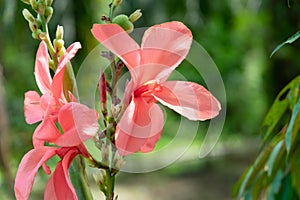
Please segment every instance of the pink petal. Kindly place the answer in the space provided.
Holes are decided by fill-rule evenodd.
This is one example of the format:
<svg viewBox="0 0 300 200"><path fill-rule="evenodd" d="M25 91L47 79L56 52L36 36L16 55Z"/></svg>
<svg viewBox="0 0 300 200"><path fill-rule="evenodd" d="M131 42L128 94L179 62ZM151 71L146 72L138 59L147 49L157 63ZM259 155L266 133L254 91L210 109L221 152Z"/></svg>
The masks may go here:
<svg viewBox="0 0 300 200"><path fill-rule="evenodd" d="M37 172L40 167L48 160L56 154L56 152L57 148L49 147L39 147L41 148L34 149L28 152L23 158L19 166L19 168L16 176L14 189L15 191L16 199L19 200L27 200L30 194L34 181ZM48 168L47 172L50 172Z"/></svg>
<svg viewBox="0 0 300 200"><path fill-rule="evenodd" d="M28 124L32 124L42 120L44 113L43 109L41 108L40 101L40 97L38 93L34 91L29 91L25 93L24 107L24 111L25 119Z"/></svg>
<svg viewBox="0 0 300 200"><path fill-rule="evenodd" d="M128 155L136 152L140 150L143 152L148 152L152 150L155 146L156 142L160 136L163 128L164 123L163 114L159 106L153 103L149 104L145 102L143 98L134 98L131 102L124 113L117 127L116 134L116 145L119 151L123 155Z"/></svg>
<svg viewBox="0 0 300 200"><path fill-rule="evenodd" d="M84 105L79 103L72 102L65 105L61 108L59 113L58 120L65 134L60 135L54 143L60 146L76 146L89 139L93 137L97 132L99 128L98 120L98 116L96 111L91 109Z"/></svg>
<svg viewBox="0 0 300 200"><path fill-rule="evenodd" d="M121 59L129 69L131 69L139 65L140 61L140 48L138 44L118 25L114 24L94 24L92 29L92 33L97 40L109 50L111 51Z"/></svg>
<svg viewBox="0 0 300 200"><path fill-rule="evenodd" d="M64 74L67 64L75 55L78 50L79 49L81 48L81 44L78 42L76 42L69 46L69 47L61 58L59 63L58 64L55 74L53 78L53 82L51 86L51 90L54 97L56 98L60 98L62 94L63 90L63 80Z"/></svg>
<svg viewBox="0 0 300 200"><path fill-rule="evenodd" d="M156 72L159 79L162 80L166 80L170 73L184 60L188 53L192 43L192 34L190 30L186 26L180 22L168 22L162 24L150 27L145 33L143 37L141 46L142 52L142 60L141 65L150 64L158 65L158 67L163 66L160 73ZM163 68L170 68L168 70Z"/></svg>
<svg viewBox="0 0 300 200"><path fill-rule="evenodd" d="M168 81L160 85L162 86L160 91L153 91L153 95L159 102L191 120L205 120L213 118L218 115L221 108L221 106L217 99L208 91L202 86L192 82L176 81Z"/></svg>
<svg viewBox="0 0 300 200"><path fill-rule="evenodd" d="M60 137L61 135L55 124L55 123L51 118L47 118L40 124L38 126L34 132L33 137L33 144L35 148L40 147L38 146L43 146L45 141L46 142L53 143L56 139Z"/></svg>
<svg viewBox="0 0 300 200"><path fill-rule="evenodd" d="M53 174L50 178L47 184L44 194L44 199L65 200L77 200L76 192L70 180L68 172L69 167L73 159L78 153L79 152L75 149L70 149L62 159L57 165L55 170Z"/></svg>
<svg viewBox="0 0 300 200"><path fill-rule="evenodd" d="M52 82L52 80L49 69L48 56L48 50L45 42L43 41L42 41L39 46L38 51L36 56L35 67L35 76L37 84L40 90L43 94L49 92L50 90L50 86Z"/></svg>

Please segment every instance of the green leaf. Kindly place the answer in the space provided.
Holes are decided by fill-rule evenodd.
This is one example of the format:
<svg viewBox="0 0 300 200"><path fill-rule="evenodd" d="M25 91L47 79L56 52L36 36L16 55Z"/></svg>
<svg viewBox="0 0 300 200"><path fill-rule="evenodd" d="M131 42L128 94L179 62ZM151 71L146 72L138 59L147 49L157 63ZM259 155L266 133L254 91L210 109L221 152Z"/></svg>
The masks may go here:
<svg viewBox="0 0 300 200"><path fill-rule="evenodd" d="M267 162L267 168L269 177L272 173L273 167L278 155L279 155L280 151L281 152L283 144L284 144L283 141L280 141L274 148Z"/></svg>
<svg viewBox="0 0 300 200"><path fill-rule="evenodd" d="M287 152L289 152L291 148L291 144L293 137L294 139L293 135L295 136L297 134L298 130L293 129L295 121L297 117L299 111L300 105L300 98L299 98L296 105L295 106L293 110L291 119L288 126L285 138Z"/></svg>
<svg viewBox="0 0 300 200"><path fill-rule="evenodd" d="M73 161L70 166L69 171L70 178L73 185L76 191L76 192L78 199L79 200L92 200L93 198L91 192L90 192L87 180L85 169L85 163L82 157L80 156L78 156L74 158Z"/></svg>
<svg viewBox="0 0 300 200"><path fill-rule="evenodd" d="M269 192L268 193L267 200L274 200L274 195L278 193L282 183L281 183L284 176L281 170L277 171L276 175L273 181L272 180L272 184Z"/></svg>
<svg viewBox="0 0 300 200"><path fill-rule="evenodd" d="M283 46L286 44L290 44L297 40L300 36L300 31L298 31L298 32L294 34L294 35L290 37L284 42L277 46L273 51L270 56L271 57Z"/></svg>
<svg viewBox="0 0 300 200"><path fill-rule="evenodd" d="M300 76L298 76L295 78L283 88L277 96L274 102L266 116L262 124L262 130L263 138L265 142L270 139L271 136L278 133L278 130L275 129L281 122L282 117L284 116L285 112L295 105L297 98L298 100L299 92Z"/></svg>
<svg viewBox="0 0 300 200"><path fill-rule="evenodd" d="M293 159L291 163L291 172L292 180L292 184L297 193L299 200L300 198L300 186L299 188L300 184L300 150L299 148L297 152L293 157Z"/></svg>

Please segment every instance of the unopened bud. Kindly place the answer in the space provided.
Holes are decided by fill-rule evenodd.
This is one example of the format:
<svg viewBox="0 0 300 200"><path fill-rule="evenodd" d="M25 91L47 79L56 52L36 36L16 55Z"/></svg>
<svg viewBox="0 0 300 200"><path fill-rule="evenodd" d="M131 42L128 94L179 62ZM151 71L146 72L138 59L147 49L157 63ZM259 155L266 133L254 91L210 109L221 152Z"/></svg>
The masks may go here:
<svg viewBox="0 0 300 200"><path fill-rule="evenodd" d="M100 151L101 150L102 161L104 164L108 164L109 158L109 154L110 150L108 146L103 142L102 141L101 147Z"/></svg>
<svg viewBox="0 0 300 200"><path fill-rule="evenodd" d="M63 26L59 26L58 24L56 31L56 38L59 39L63 39L63 37L64 31Z"/></svg>
<svg viewBox="0 0 300 200"><path fill-rule="evenodd" d="M53 0L48 0L46 1L47 5L47 6L51 6L53 2Z"/></svg>
<svg viewBox="0 0 300 200"><path fill-rule="evenodd" d="M54 47L56 51L56 53L60 54L60 51L63 50L64 44L64 40L60 39L54 39L53 43L54 45Z"/></svg>
<svg viewBox="0 0 300 200"><path fill-rule="evenodd" d="M22 13L25 19L30 23L31 22L32 24L35 20L34 16L31 14L29 10L25 9L23 9Z"/></svg>
<svg viewBox="0 0 300 200"><path fill-rule="evenodd" d="M47 24L50 20L53 14L53 8L49 6L47 6L45 10L45 14L44 14L46 18L46 22Z"/></svg>
<svg viewBox="0 0 300 200"><path fill-rule="evenodd" d="M38 21L32 21L34 22L29 22L29 27L32 32L37 32L35 31L39 30L39 28L37 22Z"/></svg>
<svg viewBox="0 0 300 200"><path fill-rule="evenodd" d="M38 30L32 32L32 37L35 39L40 39L40 35L42 32L42 31L38 29Z"/></svg>
<svg viewBox="0 0 300 200"><path fill-rule="evenodd" d="M129 18L130 21L133 22L137 21L142 15L141 9L138 9L130 15Z"/></svg>
<svg viewBox="0 0 300 200"><path fill-rule="evenodd" d="M113 3L114 7L115 7L119 6L122 2L122 0L114 0Z"/></svg>
<svg viewBox="0 0 300 200"><path fill-rule="evenodd" d="M125 31L129 33L133 31L134 27L132 22L129 20L128 16L127 16L123 14L119 15L114 18L113 17L112 23L117 24L122 27Z"/></svg>
<svg viewBox="0 0 300 200"><path fill-rule="evenodd" d="M38 8L38 4L36 0L30 0L30 5L32 6L33 10L37 10Z"/></svg>
<svg viewBox="0 0 300 200"><path fill-rule="evenodd" d="M47 38L47 34L45 32L41 32L39 35L39 39L42 40L46 40Z"/></svg>
<svg viewBox="0 0 300 200"><path fill-rule="evenodd" d="M118 170L122 168L122 167L125 163L124 159L123 158L118 152L118 150L115 154L113 162L114 166L112 167Z"/></svg>
<svg viewBox="0 0 300 200"><path fill-rule="evenodd" d="M46 5L47 4L43 1L40 1L38 4L37 12L41 15L45 15Z"/></svg>

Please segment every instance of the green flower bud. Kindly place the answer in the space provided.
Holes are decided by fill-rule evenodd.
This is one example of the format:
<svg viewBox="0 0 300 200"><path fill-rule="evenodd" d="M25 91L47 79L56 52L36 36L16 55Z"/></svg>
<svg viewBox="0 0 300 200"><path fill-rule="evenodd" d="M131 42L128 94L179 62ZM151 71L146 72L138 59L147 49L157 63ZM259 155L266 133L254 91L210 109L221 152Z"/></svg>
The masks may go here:
<svg viewBox="0 0 300 200"><path fill-rule="evenodd" d="M58 24L56 31L56 38L59 39L63 39L64 29L63 31L63 26L59 26Z"/></svg>
<svg viewBox="0 0 300 200"><path fill-rule="evenodd" d="M132 23L138 20L142 15L141 9L137 9L136 11L129 16L129 19Z"/></svg>
<svg viewBox="0 0 300 200"><path fill-rule="evenodd" d="M53 2L53 0L47 0L46 4L48 5L46 6L51 6Z"/></svg>
<svg viewBox="0 0 300 200"><path fill-rule="evenodd" d="M32 32L32 37L35 39L40 39L40 34L43 32L41 30L37 30Z"/></svg>
<svg viewBox="0 0 300 200"><path fill-rule="evenodd" d="M62 48L63 50L64 44L64 40L60 39L54 39L53 44L54 42L54 47L57 51L58 53Z"/></svg>
<svg viewBox="0 0 300 200"><path fill-rule="evenodd" d="M34 22L29 22L29 27L32 32L35 32L40 29L39 28L37 21L37 20L32 21Z"/></svg>
<svg viewBox="0 0 300 200"><path fill-rule="evenodd" d="M46 23L48 23L50 20L52 16L53 12L53 8L49 6L47 6L45 10Z"/></svg>
<svg viewBox="0 0 300 200"><path fill-rule="evenodd" d="M113 0L113 4L115 8L116 7L119 6L122 2L122 0Z"/></svg>
<svg viewBox="0 0 300 200"><path fill-rule="evenodd" d="M30 0L30 4L32 7L34 11L35 9L35 12L38 8L38 4L36 0Z"/></svg>
<svg viewBox="0 0 300 200"><path fill-rule="evenodd" d="M125 31L129 33L133 31L134 27L132 22L129 20L128 16L127 16L123 14L119 15L114 18L113 17L112 23L117 24L122 27Z"/></svg>
<svg viewBox="0 0 300 200"><path fill-rule="evenodd" d="M24 17L29 23L33 23L35 20L34 16L26 9L23 9L22 13Z"/></svg>
<svg viewBox="0 0 300 200"><path fill-rule="evenodd" d="M46 5L46 3L42 1L38 3L38 7L36 11L41 15L45 15Z"/></svg>

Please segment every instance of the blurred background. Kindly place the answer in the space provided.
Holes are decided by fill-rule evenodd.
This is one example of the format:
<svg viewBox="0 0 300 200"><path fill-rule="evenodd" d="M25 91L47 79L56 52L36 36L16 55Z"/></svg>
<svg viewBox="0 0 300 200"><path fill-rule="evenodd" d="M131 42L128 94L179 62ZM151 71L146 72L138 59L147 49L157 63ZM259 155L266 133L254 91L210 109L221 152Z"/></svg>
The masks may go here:
<svg viewBox="0 0 300 200"><path fill-rule="evenodd" d="M117 179L116 191L120 195L120 199L167 200L230 199L231 189L242 173L253 160L260 146L260 124L277 93L300 72L299 51L299 42L284 47L270 59L270 54L276 46L298 31L300 23L299 9L300 1L296 0L290 0L290 8L287 0L225 0L216 2L207 0L124 0L117 12L121 12L129 15L137 9L142 9L143 17L136 23L134 27L145 27L164 22L176 20L181 21L190 28L196 41L204 47L214 60L222 76L225 85L227 98L227 113L226 122L221 137L212 153L203 159L197 159L198 151L197 144L201 143L204 134L199 129L199 135L185 156L167 168L146 174L137 174L121 173ZM35 127L27 125L24 120L23 111L24 91L37 89L33 73L35 55L39 41L32 39L27 23L22 15L22 8L30 8L18 0L0 0L0 134L0 189L1 199L14 199L12 188L15 174L19 163L23 155L32 148L31 137ZM109 0L61 1L53 2L54 14L49 26L53 39L57 24L64 25L66 46L75 41L80 41L83 47L72 62L76 73L85 56L98 44L89 31L94 23L100 23L101 16L106 13ZM164 146L172 136L172 126L178 122L178 116L167 109L168 118L163 137L158 146ZM47 178L43 173L39 173L30 199L41 199ZM179 69L187 79L201 83L188 68L184 69L184 63Z"/></svg>

